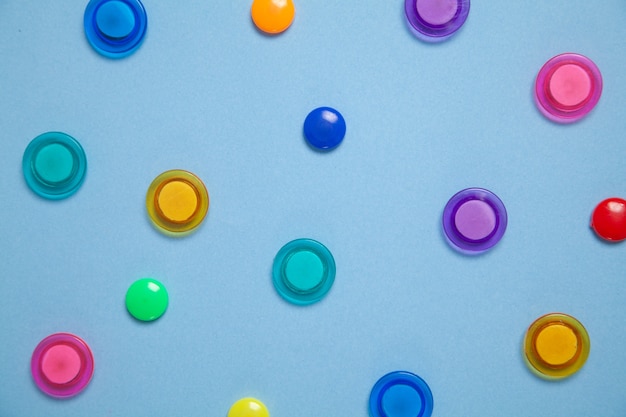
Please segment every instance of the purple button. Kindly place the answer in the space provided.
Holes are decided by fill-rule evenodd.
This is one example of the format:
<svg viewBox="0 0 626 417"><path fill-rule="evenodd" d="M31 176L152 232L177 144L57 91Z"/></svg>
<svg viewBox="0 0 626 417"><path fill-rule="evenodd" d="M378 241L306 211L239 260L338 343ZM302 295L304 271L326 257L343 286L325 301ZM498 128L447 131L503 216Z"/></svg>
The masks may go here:
<svg viewBox="0 0 626 417"><path fill-rule="evenodd" d="M415 36L424 41L429 42L439 42L445 40L454 34L464 23L469 13L470 5L470 0L405 0L405 13L409 27Z"/></svg>
<svg viewBox="0 0 626 417"><path fill-rule="evenodd" d="M501 200L494 194L488 190L477 188L469 188L459 192L450 199L445 207L443 215L443 228L446 238L453 248L464 254L479 254L492 248L503 237L507 224L507 215L505 207Z"/></svg>

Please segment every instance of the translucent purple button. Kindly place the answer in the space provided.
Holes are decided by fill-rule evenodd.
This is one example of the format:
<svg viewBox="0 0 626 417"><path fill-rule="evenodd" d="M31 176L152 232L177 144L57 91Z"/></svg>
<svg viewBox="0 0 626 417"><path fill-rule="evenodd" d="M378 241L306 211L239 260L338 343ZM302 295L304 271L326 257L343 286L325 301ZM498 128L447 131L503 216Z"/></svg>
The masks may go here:
<svg viewBox="0 0 626 417"><path fill-rule="evenodd" d="M481 253L490 249L499 242L505 232L507 224L507 215L505 207L501 200L494 194L487 190L479 188L468 188L457 193L449 200L444 209L443 218L443 229L447 240L453 248L462 253L472 255Z"/></svg>
<svg viewBox="0 0 626 417"><path fill-rule="evenodd" d="M405 0L405 13L409 27L415 36L424 41L429 42L439 42L447 39L460 29L465 22L468 16L470 7L470 0Z"/></svg>

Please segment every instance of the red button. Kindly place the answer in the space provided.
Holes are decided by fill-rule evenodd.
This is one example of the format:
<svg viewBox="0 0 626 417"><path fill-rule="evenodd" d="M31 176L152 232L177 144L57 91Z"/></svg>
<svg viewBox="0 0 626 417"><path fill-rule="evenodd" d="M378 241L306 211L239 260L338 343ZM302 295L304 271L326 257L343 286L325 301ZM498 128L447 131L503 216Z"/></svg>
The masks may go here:
<svg viewBox="0 0 626 417"><path fill-rule="evenodd" d="M626 200L614 197L604 200L597 205L593 212L591 222L591 226L598 236L606 240L614 242L622 241L626 239Z"/></svg>

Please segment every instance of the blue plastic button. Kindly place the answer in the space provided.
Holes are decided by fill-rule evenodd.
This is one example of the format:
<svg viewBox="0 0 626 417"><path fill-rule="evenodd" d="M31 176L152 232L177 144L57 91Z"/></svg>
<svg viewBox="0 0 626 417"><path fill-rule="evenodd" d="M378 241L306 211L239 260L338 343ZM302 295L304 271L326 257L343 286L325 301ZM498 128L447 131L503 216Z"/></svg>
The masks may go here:
<svg viewBox="0 0 626 417"><path fill-rule="evenodd" d="M336 268L333 256L325 246L315 240L307 239L298 239L290 242L281 248L274 259L273 270L273 282L277 291L285 300L298 305L307 305L317 302L325 296L332 286L335 278Z"/></svg>
<svg viewBox="0 0 626 417"><path fill-rule="evenodd" d="M73 138L65 133L57 132L48 132L38 136L30 142L24 153L22 164L23 172L27 185L39 196L49 199L63 199L75 193L83 183L86 171L87 163L84 151L80 144Z"/></svg>
<svg viewBox="0 0 626 417"><path fill-rule="evenodd" d="M147 25L147 16L144 8L140 0L91 0L87 5L84 16L84 24L86 36L89 42L96 51L109 58L122 58L131 54L140 46L145 36Z"/></svg>
<svg viewBox="0 0 626 417"><path fill-rule="evenodd" d="M335 109L328 107L319 107L310 112L307 116L304 122L304 135L307 141L313 148L324 151L333 149L339 145L343 140L346 132L346 125L343 116Z"/></svg>
<svg viewBox="0 0 626 417"><path fill-rule="evenodd" d="M369 411L371 417L431 417L433 409L433 399L431 391L426 382L418 376L412 373L404 371L397 371L387 374L378 380L372 389L369 401Z"/></svg>

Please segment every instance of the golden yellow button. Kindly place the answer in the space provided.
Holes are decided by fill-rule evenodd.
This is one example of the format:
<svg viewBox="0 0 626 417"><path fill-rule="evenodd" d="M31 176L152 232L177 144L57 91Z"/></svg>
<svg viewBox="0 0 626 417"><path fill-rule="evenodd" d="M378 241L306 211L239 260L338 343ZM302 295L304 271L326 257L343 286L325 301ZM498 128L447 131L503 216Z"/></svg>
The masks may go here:
<svg viewBox="0 0 626 417"><path fill-rule="evenodd" d="M526 334L524 344L524 356L529 369L538 376L549 379L556 379L568 377L582 368L589 354L590 348L589 337L586 330L580 322L573 317L560 313L553 313L542 316L532 323Z"/></svg>
<svg viewBox="0 0 626 417"><path fill-rule="evenodd" d="M205 217L209 206L209 196L205 186L199 178L190 172L179 170L171 170L163 173L154 179L149 188L146 198L146 207L150 218L155 226L163 233L174 236L182 236L190 233L201 224Z"/></svg>

